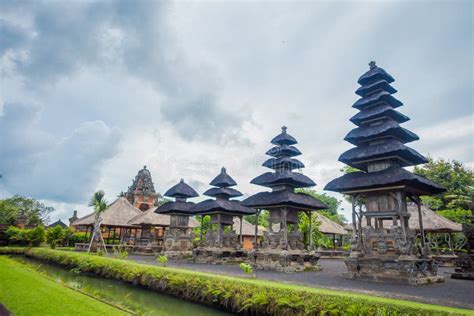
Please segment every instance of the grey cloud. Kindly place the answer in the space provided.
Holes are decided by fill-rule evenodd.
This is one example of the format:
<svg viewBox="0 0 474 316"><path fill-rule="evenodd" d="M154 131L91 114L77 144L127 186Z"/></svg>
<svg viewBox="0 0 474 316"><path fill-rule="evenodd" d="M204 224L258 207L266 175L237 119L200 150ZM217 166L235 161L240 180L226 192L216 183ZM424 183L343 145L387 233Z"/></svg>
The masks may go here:
<svg viewBox="0 0 474 316"><path fill-rule="evenodd" d="M32 14L34 36L22 47L29 51L28 58L16 60L17 68L31 88L47 86L66 76L72 76L83 68L95 68L100 71L121 69L153 85L158 92L166 97L161 109L164 118L183 138L193 140L211 139L223 142L229 131L236 137L240 137L238 133L234 133L249 116L238 114L221 107L217 101L218 79L212 68L201 65L194 67L186 58L181 48L173 36L175 32L170 25L171 4L155 1L83 2L55 2L49 1L34 3L22 9ZM206 120L192 119L189 113L198 113Z"/></svg>
<svg viewBox="0 0 474 316"><path fill-rule="evenodd" d="M93 191L101 177L101 168L106 160L116 155L121 136L117 128L111 128L101 121L85 122L73 131L68 137L61 139L56 139L51 135L39 129L36 124L40 114L40 107L23 104L5 104L4 113L0 118L0 169L3 174L2 183L10 193L20 192L36 198L56 200L67 202L80 202L85 200Z"/></svg>

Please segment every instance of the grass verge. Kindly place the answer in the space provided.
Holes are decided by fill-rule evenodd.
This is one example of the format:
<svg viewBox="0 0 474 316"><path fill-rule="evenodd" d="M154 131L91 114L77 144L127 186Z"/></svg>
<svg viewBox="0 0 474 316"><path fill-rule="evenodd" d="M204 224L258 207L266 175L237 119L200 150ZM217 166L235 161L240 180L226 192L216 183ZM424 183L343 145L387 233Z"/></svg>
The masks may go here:
<svg viewBox="0 0 474 316"><path fill-rule="evenodd" d="M63 286L47 278L30 268L14 260L4 257L0 257L0 300L7 308L11 312L15 315L127 315L120 310L92 298L74 290Z"/></svg>
<svg viewBox="0 0 474 316"><path fill-rule="evenodd" d="M188 300L217 306L232 312L248 314L307 315L319 315L323 314L338 315L457 315L472 314L472 311L454 308L359 294L348 293L280 283L271 281L248 279L170 268L144 265L128 261L97 256L88 254L37 248L0 248L0 254L16 253L34 257L41 260L52 262L88 273L93 273L104 277L116 279L141 285L160 292L173 295Z"/></svg>

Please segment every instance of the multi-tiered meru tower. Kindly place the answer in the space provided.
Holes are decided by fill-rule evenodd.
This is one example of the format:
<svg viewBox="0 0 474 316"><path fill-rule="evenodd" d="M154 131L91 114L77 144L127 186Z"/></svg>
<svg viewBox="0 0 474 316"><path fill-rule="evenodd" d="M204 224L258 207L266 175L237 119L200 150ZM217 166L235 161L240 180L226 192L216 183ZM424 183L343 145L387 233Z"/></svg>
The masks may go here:
<svg viewBox="0 0 474 316"><path fill-rule="evenodd" d="M170 224L169 228L165 230L164 239L164 250L166 255L172 258L181 258L192 257L193 243L194 236L192 229L189 225L189 217L194 214L189 209L195 204L192 202L188 202L187 199L190 198L197 197L198 193L181 179L180 182L168 190L164 195L170 197L175 198L175 201L171 201L163 204L154 211L157 213L170 215Z"/></svg>
<svg viewBox="0 0 474 316"><path fill-rule="evenodd" d="M356 146L342 154L338 160L361 171L346 174L328 183L324 189L343 193L352 197L353 245L350 256L346 261L348 277L380 281L386 280L414 284L422 284L443 281L443 277L437 275L437 266L430 257L425 242L419 196L436 194L445 191L442 187L425 178L406 171L404 167L425 163L426 158L404 144L420 139L417 135L398 125L410 119L396 110L402 103L391 95L397 92L390 84L395 80L383 69L376 66L375 62L371 62L369 70L358 79L360 86L355 93L362 97L352 106L360 111L350 119L357 126L346 135L345 140ZM418 205L421 233L418 240L415 231L408 226L407 198ZM391 221L392 226L384 228L383 221ZM366 228L361 225L362 219L367 221Z"/></svg>
<svg viewBox="0 0 474 316"><path fill-rule="evenodd" d="M310 237L309 249L304 248L303 236L298 227L298 213L305 212L308 218L313 210L327 209L326 205L317 199L307 194L295 191L295 189L316 186L315 182L308 177L292 170L304 168L304 164L293 157L301 155L300 151L293 145L297 144L296 139L287 133L287 128L282 126L282 132L270 141L275 146L268 150L266 154L272 157L264 162L263 166L273 169L275 172L267 172L253 179L250 183L270 188L272 192L260 192L244 200L241 204L261 210L269 210L269 229L266 233L262 247L257 247L253 253L253 262L258 269L274 269L287 272L300 271L307 269L319 269L317 263L319 256L312 250L312 241ZM272 228L279 225L276 231Z"/></svg>
<svg viewBox="0 0 474 316"><path fill-rule="evenodd" d="M242 196L241 192L233 188L237 184L231 176L227 174L226 169L223 167L220 174L213 179L210 183L212 187L202 194L216 198L206 200L198 203L189 210L195 214L204 216L211 215L211 228L207 232L205 236L202 235L203 229L203 223L201 217L201 239L199 247L194 250L194 258L196 262L200 262L218 264L225 263L229 261L241 260L247 256L247 251L242 248L242 223L240 227L240 239L233 229L234 219L235 216L240 217L240 224L244 215L250 215L255 214L255 210L251 208L243 206L239 200L231 200L231 198Z"/></svg>

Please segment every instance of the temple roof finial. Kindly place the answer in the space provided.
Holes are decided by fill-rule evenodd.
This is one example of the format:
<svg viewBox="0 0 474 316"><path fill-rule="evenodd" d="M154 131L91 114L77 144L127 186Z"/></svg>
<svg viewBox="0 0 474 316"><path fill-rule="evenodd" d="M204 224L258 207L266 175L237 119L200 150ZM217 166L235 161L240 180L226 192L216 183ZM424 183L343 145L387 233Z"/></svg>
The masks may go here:
<svg viewBox="0 0 474 316"><path fill-rule="evenodd" d="M376 63L375 61L374 61L370 61L369 64L370 69L374 69L376 66L377 68Z"/></svg>
<svg viewBox="0 0 474 316"><path fill-rule="evenodd" d="M180 180L180 183L184 183L184 179L182 177Z"/></svg>
<svg viewBox="0 0 474 316"><path fill-rule="evenodd" d="M144 164L143 169L147 169L146 164L145 166Z"/></svg>
<svg viewBox="0 0 474 316"><path fill-rule="evenodd" d="M224 167L221 168L221 173L226 174L226 168Z"/></svg>
<svg viewBox="0 0 474 316"><path fill-rule="evenodd" d="M281 127L282 133L286 134L287 130L287 127L285 126L283 126Z"/></svg>

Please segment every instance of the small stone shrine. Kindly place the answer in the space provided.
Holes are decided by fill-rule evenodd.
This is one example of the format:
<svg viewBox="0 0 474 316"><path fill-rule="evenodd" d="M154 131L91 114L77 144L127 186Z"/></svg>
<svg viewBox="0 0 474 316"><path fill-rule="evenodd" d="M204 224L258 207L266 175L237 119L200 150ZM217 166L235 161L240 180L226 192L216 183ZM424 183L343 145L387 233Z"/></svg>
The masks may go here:
<svg viewBox="0 0 474 316"><path fill-rule="evenodd" d="M463 232L467 239L468 254L460 254L456 264L455 274L454 272L451 276L451 278L456 279L461 279L474 280L474 193L471 197L471 209L472 213L471 218L471 223L467 224L463 224Z"/></svg>
<svg viewBox="0 0 474 316"><path fill-rule="evenodd" d="M155 190L150 171L144 165L143 169L139 170L135 178L132 182L132 185L128 189L126 193L122 192L120 196L126 197L129 202L135 207L141 210L141 211L145 211L156 206L157 204L157 199L158 195Z"/></svg>
<svg viewBox="0 0 474 316"><path fill-rule="evenodd" d="M232 198L242 196L242 193L231 187L237 184L226 172L226 168L222 168L220 174L209 183L214 187L203 193L216 199L208 199L196 204L190 210L195 214L204 216L211 215L211 226L204 237L201 233L201 238L199 247L194 250L194 258L196 262L219 264L225 263L231 261L239 261L247 257L247 252L242 246L242 235L240 232L240 240L233 229L234 217L238 215L241 224L243 215L250 215L255 214L255 210L251 208L243 206L240 201L229 199ZM201 220L201 232L202 232L202 219ZM242 224L239 229L242 230Z"/></svg>
<svg viewBox="0 0 474 316"><path fill-rule="evenodd" d="M264 162L263 166L274 170L274 172L267 172L253 179L250 183L270 188L272 192L261 192L249 197L241 204L258 209L257 217L262 209L269 210L269 230L265 233L262 247L255 246L254 251L249 255L249 259L257 269L268 269L289 272L308 270L319 270L321 266L317 265L320 256L314 252L311 237L309 243L309 249L305 249L302 233L298 230L298 218L300 212L305 212L309 218L312 211L328 208L323 202L305 193L295 192L295 188L303 188L316 186L315 182L308 177L292 170L304 168L304 164L293 157L301 155L300 151L293 145L297 144L296 139L287 133L287 128L282 126L282 132L270 141L274 146L265 153L272 157ZM277 232L273 228L274 224L280 224ZM312 236L312 227L310 226L310 236Z"/></svg>
<svg viewBox="0 0 474 316"><path fill-rule="evenodd" d="M403 104L391 95L397 92L390 84L395 80L383 69L376 66L375 62L371 62L369 70L358 79L360 86L355 93L362 97L352 106L360 111L349 120L357 126L348 133L345 140L356 146L341 155L338 160L361 171L348 173L326 184L325 190L335 191L352 197L353 242L350 256L345 262L348 270L345 275L350 278L355 278L381 282L387 281L417 285L444 281L443 276L438 276L436 263L430 256L424 234L420 200L420 196L437 194L443 192L444 188L429 180L405 170L404 167L411 166L427 162L425 157L405 144L419 139L417 135L399 125L410 118L395 110ZM407 210L407 198L415 203L418 209L420 232L418 243L415 230L409 226L409 214ZM362 220L366 220L366 226L362 227ZM384 221L390 221L391 225L384 225Z"/></svg>
<svg viewBox="0 0 474 316"><path fill-rule="evenodd" d="M166 214L170 216L170 226L165 230L164 237L164 254L169 257L178 259L183 258L191 258L192 256L194 234L189 226L189 217L193 215L189 209L195 204L186 200L189 198L197 197L198 193L181 179L181 181L167 191L164 195L170 197L175 198L175 201L167 202L156 209L155 212L161 214Z"/></svg>

